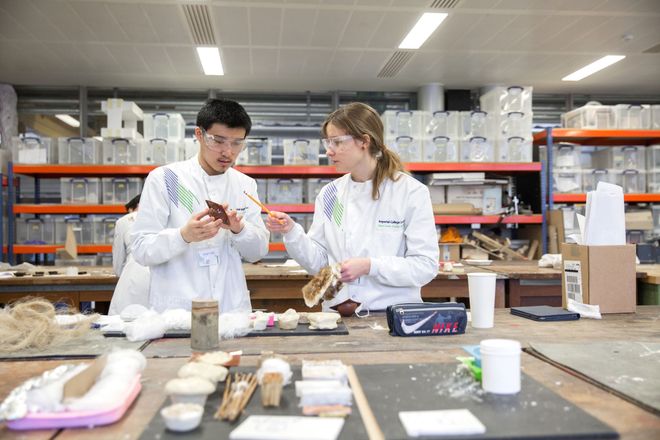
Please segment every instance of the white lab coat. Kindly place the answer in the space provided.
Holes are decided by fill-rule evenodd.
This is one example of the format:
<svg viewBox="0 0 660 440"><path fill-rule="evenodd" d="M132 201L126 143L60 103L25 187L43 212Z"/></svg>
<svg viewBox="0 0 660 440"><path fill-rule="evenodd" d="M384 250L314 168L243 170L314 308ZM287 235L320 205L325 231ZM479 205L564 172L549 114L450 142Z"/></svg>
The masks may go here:
<svg viewBox="0 0 660 440"><path fill-rule="evenodd" d="M407 302L421 302L421 287L429 282L437 275L439 254L438 242L431 200L427 187L409 175L402 174L398 181L387 179L381 184L379 200L372 200L372 181L354 183L349 173L323 187L316 199L313 222L308 234L297 224L283 237L289 254L312 275L325 266L351 258L371 257L370 273L349 284L331 301L324 302L323 307L327 309L348 299L362 303L362 310L381 310L392 304Z"/></svg>
<svg viewBox="0 0 660 440"><path fill-rule="evenodd" d="M157 168L148 175L144 185L137 217L133 230L133 254L136 261L151 268L150 306L159 311L175 308L190 309L192 298L218 299L221 312L252 309L242 266L241 258L251 262L257 261L268 253L269 234L260 215L260 208L245 195L245 191L257 198L257 186L255 180L232 168L220 175L210 176L203 170L196 157ZM235 210L243 217L244 227L238 235L222 228L215 237L204 242L188 243L182 238L180 230L188 221L192 215L206 209L206 199L221 203L228 203L231 210Z"/></svg>
<svg viewBox="0 0 660 440"><path fill-rule="evenodd" d="M113 268L116 275L120 277L113 294L108 314L113 315L120 314L125 307L132 304L138 304L148 307L149 303L149 268L137 263L130 252L131 240L130 236L137 212L133 211L117 220L115 226L113 248Z"/></svg>

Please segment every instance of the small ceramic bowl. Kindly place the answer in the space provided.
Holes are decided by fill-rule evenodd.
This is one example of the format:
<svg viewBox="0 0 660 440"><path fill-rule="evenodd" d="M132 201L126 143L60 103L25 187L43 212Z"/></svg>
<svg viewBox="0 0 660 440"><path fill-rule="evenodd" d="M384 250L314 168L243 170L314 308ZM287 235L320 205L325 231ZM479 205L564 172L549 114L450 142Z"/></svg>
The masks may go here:
<svg viewBox="0 0 660 440"><path fill-rule="evenodd" d="M204 411L204 407L201 405L190 403L177 403L162 409L160 413L164 420L167 428L172 431L181 432L191 431L200 425Z"/></svg>

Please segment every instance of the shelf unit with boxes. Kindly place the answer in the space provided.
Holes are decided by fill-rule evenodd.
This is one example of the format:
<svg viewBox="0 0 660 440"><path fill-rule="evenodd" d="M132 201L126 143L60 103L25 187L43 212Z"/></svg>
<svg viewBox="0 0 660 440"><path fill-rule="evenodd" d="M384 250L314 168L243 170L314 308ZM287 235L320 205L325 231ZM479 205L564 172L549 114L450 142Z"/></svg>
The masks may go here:
<svg viewBox="0 0 660 440"><path fill-rule="evenodd" d="M624 202L631 204L651 204L644 215L648 237L660 235L660 205L654 205L660 202L660 129L650 130L634 129L565 129L549 128L533 137L535 144L547 146L548 166L552 171L552 180L548 186L548 210L554 209L556 204L586 204L587 192L595 190L598 182L603 181L620 185L624 191ZM570 211L564 213L564 226L567 235L578 232L572 213L581 207L568 206L563 208ZM643 234L638 229L640 221L634 221L638 226L632 227L627 231L630 242L642 243ZM634 206L626 210L627 225L632 217L631 213L646 209Z"/></svg>

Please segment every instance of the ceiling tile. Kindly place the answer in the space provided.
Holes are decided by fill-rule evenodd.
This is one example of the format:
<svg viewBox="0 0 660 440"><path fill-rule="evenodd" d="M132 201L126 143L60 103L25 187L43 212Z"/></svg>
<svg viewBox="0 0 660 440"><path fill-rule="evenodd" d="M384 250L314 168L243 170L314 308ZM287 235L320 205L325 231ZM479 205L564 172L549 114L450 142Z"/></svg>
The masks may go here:
<svg viewBox="0 0 660 440"><path fill-rule="evenodd" d="M40 1L34 3L44 17L56 27L65 39L72 41L85 41L94 39L94 35L89 27L83 22L79 18L67 2Z"/></svg>
<svg viewBox="0 0 660 440"><path fill-rule="evenodd" d="M317 16L317 11L310 9L285 9L284 12L281 44L283 47L290 46L308 46L312 39L312 36L315 31L316 20Z"/></svg>
<svg viewBox="0 0 660 440"><path fill-rule="evenodd" d="M250 53L249 49L241 48L222 48L222 59L224 70L226 76L236 76L249 75L251 74L250 61Z"/></svg>
<svg viewBox="0 0 660 440"><path fill-rule="evenodd" d="M168 56L177 74L182 75L197 75L202 76L203 72L202 68L194 48L190 47L167 47L166 50Z"/></svg>
<svg viewBox="0 0 660 440"><path fill-rule="evenodd" d="M252 74L261 78L270 76L277 71L278 63L278 49L265 49L253 48L251 51L252 69Z"/></svg>
<svg viewBox="0 0 660 440"><path fill-rule="evenodd" d="M350 12L346 10L320 10L318 14L314 31L311 42L311 46L332 47L336 47L338 44L342 33L348 21L350 14Z"/></svg>
<svg viewBox="0 0 660 440"><path fill-rule="evenodd" d="M420 17L422 13L404 12L387 12L383 18L371 39L368 47L373 48L377 48L396 49L401 42Z"/></svg>
<svg viewBox="0 0 660 440"><path fill-rule="evenodd" d="M70 4L80 18L91 30L95 36L94 41L111 42L130 42L128 37L114 17L103 3L93 3L77 1L70 2Z"/></svg>
<svg viewBox="0 0 660 440"><path fill-rule="evenodd" d="M110 52L103 44L95 43L79 43L75 46L91 64L90 72L95 73L101 71L115 72L120 71L122 66L119 66Z"/></svg>
<svg viewBox="0 0 660 440"><path fill-rule="evenodd" d="M144 4L143 9L159 41L168 44L191 44L192 42L182 9L179 5Z"/></svg>
<svg viewBox="0 0 660 440"><path fill-rule="evenodd" d="M278 46L280 40L280 36L282 19L282 9L278 8L258 8L252 7L249 11L249 26L252 46Z"/></svg>
<svg viewBox="0 0 660 440"><path fill-rule="evenodd" d="M9 14L8 9L3 9L3 5L5 8L8 6L0 3L0 36L9 39L19 39L23 40L34 39L34 36L29 33L14 17Z"/></svg>
<svg viewBox="0 0 660 440"><path fill-rule="evenodd" d="M28 32L37 39L44 41L51 41L54 39L60 40L64 39L64 35L58 28L54 26L47 20L45 16L34 7L32 2L27 0L3 0L2 7L9 11L8 14Z"/></svg>
<svg viewBox="0 0 660 440"><path fill-rule="evenodd" d="M110 12L128 37L129 41L133 43L153 43L158 41L157 36L140 4L116 3L112 3L107 6Z"/></svg>
<svg viewBox="0 0 660 440"><path fill-rule="evenodd" d="M340 47L345 48L353 47L351 48L365 47L378 27L378 25L384 16L384 12L362 11L354 11L351 15L339 43Z"/></svg>
<svg viewBox="0 0 660 440"><path fill-rule="evenodd" d="M250 28L251 24L248 20L248 8L242 7L214 6L211 9L215 31L219 38L219 43L221 46L236 45L248 45L250 42Z"/></svg>
<svg viewBox="0 0 660 440"><path fill-rule="evenodd" d="M160 75L174 73L175 71L164 47L153 45L147 46L137 46L136 49L139 55L141 56L150 72Z"/></svg>
<svg viewBox="0 0 660 440"><path fill-rule="evenodd" d="M340 76L342 77L351 75L353 70L362 57L362 51L355 51L337 50L329 59L329 63L327 69L327 77Z"/></svg>
<svg viewBox="0 0 660 440"><path fill-rule="evenodd" d="M136 46L123 44L114 44L112 45L106 45L106 47L116 62L127 71L138 73L149 73L150 70L136 49Z"/></svg>

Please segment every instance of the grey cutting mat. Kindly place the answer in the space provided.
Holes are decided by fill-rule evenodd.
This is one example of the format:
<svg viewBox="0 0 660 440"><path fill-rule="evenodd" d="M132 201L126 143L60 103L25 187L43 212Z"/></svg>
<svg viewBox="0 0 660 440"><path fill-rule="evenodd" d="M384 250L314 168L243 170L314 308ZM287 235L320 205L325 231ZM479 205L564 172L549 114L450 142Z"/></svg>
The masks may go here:
<svg viewBox="0 0 660 440"><path fill-rule="evenodd" d="M214 420L213 415L221 402L221 394L224 390L224 385L220 384L218 391L208 397L201 426L196 429L187 433L174 433L167 430L159 410L151 420L139 439L156 439L160 440L189 438L215 440L228 438L230 433L234 429L250 415L275 415L302 416L302 411L298 406L298 400L295 396L294 382L301 379L300 367L293 368L292 383L283 389L281 404L279 408L264 408L261 403L260 390L258 386L248 404L245 411L235 423L231 424L225 421ZM367 434L358 409L354 404L352 414L347 417L341 432L339 439L346 440L367 439ZM254 368L231 369L232 372L256 372ZM170 405L169 399L162 407Z"/></svg>
<svg viewBox="0 0 660 440"><path fill-rule="evenodd" d="M124 338L115 338L109 339L105 338L99 333L94 332L83 338L76 339L69 341L65 344L40 350L29 349L10 353L0 353L0 360L27 360L46 359L89 358L93 358L110 351L113 348L141 350L150 343L147 341L130 342Z"/></svg>
<svg viewBox="0 0 660 440"><path fill-rule="evenodd" d="M554 363L568 368L580 374L588 380L604 387L618 395L660 416L660 343L620 341L618 342L593 342L582 344L554 343L531 343L530 353Z"/></svg>
<svg viewBox="0 0 660 440"><path fill-rule="evenodd" d="M376 419L387 439L407 439L405 431L398 417L398 411L457 409L468 408L486 427L487 433L480 435L453 437L449 436L436 437L444 439L456 438L465 439L574 439L579 438L602 439L619 438L614 430L527 376L522 374L522 392L512 396L500 396L482 393L481 397L477 393L450 391L452 374L456 371L457 364L399 364L392 365L355 366L358 377Z"/></svg>
<svg viewBox="0 0 660 440"><path fill-rule="evenodd" d="M339 322L336 329L328 330L309 330L309 324L299 324L296 329L290 330L280 330L277 326L269 327L262 331L253 331L244 337L282 336L312 336L335 335L345 335L349 334L348 330L344 322ZM166 332L163 338L190 338L190 330L171 330ZM124 332L115 331L102 333L107 337L125 337Z"/></svg>

